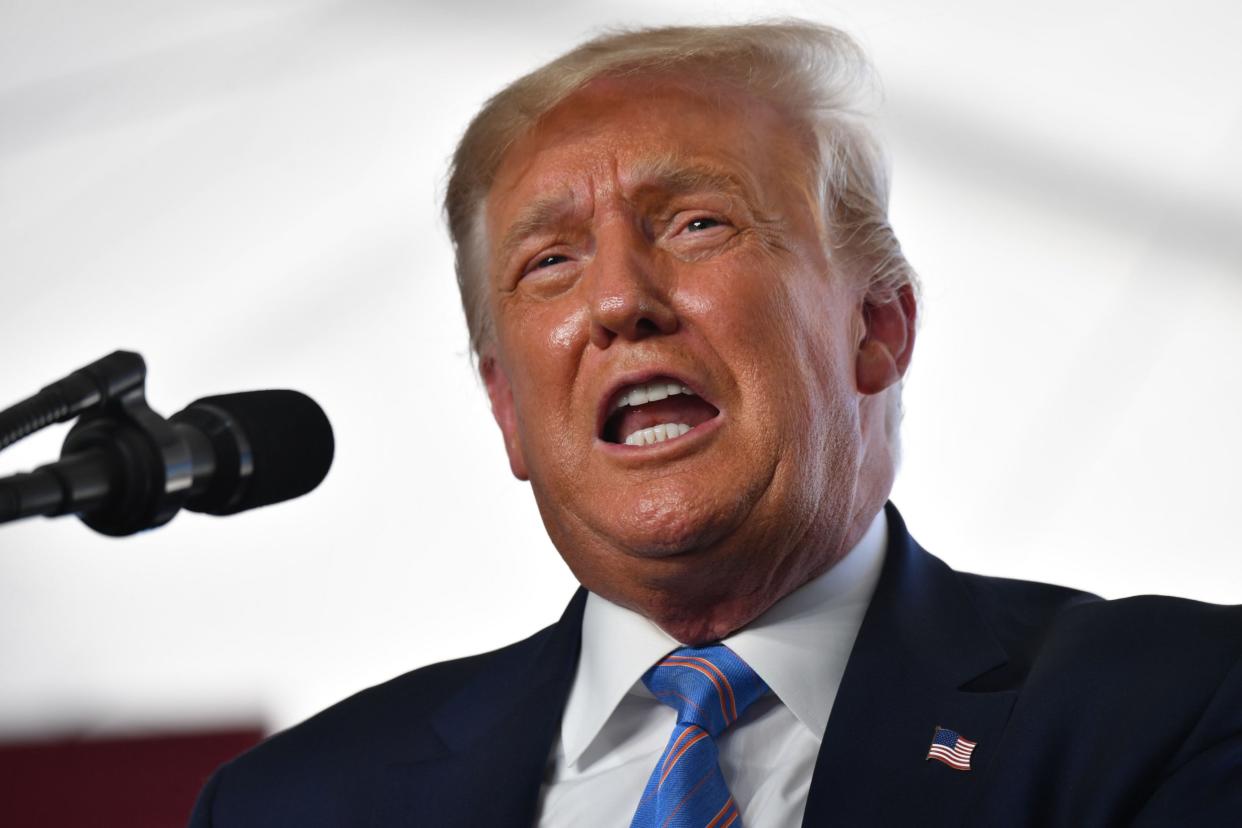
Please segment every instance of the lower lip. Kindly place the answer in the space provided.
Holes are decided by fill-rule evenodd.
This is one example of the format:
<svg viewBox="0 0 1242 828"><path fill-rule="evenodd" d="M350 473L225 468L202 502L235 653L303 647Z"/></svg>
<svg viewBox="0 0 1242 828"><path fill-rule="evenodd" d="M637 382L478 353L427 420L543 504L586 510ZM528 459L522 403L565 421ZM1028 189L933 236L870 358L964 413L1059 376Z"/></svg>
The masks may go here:
<svg viewBox="0 0 1242 828"><path fill-rule="evenodd" d="M606 456L624 461L673 459L680 454L694 449L721 427L724 418L723 413L718 413L715 417L693 428L685 434L675 438L656 443L640 445L628 445L624 443L613 443L597 438L597 444Z"/></svg>

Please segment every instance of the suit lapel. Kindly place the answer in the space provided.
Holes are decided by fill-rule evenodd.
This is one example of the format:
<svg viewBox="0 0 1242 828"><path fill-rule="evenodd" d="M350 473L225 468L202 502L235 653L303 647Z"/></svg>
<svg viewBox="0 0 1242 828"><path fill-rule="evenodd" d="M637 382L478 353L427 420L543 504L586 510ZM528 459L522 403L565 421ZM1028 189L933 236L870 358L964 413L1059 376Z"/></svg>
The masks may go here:
<svg viewBox="0 0 1242 828"><path fill-rule="evenodd" d="M959 690L964 683L1006 662L1008 657L974 607L963 585L950 568L918 547L907 532L898 512L888 505L889 540L883 572L847 664L815 768L803 824L877 825L916 824L927 826L961 824L985 774L1016 695L1011 692L975 693ZM939 724L977 743L969 771L960 771L926 758L935 727Z"/></svg>
<svg viewBox="0 0 1242 828"><path fill-rule="evenodd" d="M564 705L575 672L580 644L585 591L580 588L558 623L533 639L488 657L487 671L478 675L431 716L432 729L411 740L406 760L390 764L385 793L379 799L371 824L377 828L420 825L453 826L532 826L548 758L558 733Z"/></svg>

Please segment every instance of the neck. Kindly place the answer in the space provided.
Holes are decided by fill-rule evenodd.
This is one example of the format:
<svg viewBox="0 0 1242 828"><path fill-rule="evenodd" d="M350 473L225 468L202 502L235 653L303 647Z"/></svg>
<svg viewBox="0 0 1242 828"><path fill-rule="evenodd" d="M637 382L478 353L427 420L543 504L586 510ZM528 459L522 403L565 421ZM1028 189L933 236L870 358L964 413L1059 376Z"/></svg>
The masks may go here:
<svg viewBox="0 0 1242 828"><path fill-rule="evenodd" d="M817 555L807 554L813 541L805 537L794 553L786 557L787 565L773 565L769 580L746 592L733 591L712 596L702 595L687 587L670 589L667 585L652 590L639 601L623 602L612 596L603 595L645 616L676 640L686 645L697 646L721 640L738 631L765 613L781 600L811 581L823 575L845 559L862 541L884 503L882 499L857 508L848 523L819 541Z"/></svg>

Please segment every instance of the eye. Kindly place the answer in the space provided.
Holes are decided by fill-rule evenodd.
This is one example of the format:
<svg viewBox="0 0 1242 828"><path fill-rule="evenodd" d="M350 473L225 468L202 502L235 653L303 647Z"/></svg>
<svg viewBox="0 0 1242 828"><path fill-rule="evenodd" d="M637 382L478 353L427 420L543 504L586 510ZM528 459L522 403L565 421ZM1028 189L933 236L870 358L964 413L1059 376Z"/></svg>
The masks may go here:
<svg viewBox="0 0 1242 828"><path fill-rule="evenodd" d="M554 266L568 260L566 256L554 254L541 257L533 261L527 268L527 272L531 272L542 269Z"/></svg>
<svg viewBox="0 0 1242 828"><path fill-rule="evenodd" d="M697 205L681 211L672 216L665 227L662 242L670 252L686 260L696 260L712 256L723 251L740 233L728 212L719 211L699 212L707 208Z"/></svg>
<svg viewBox="0 0 1242 828"><path fill-rule="evenodd" d="M575 250L559 245L546 247L528 260L515 277L514 286L521 285L523 290L534 291L539 295L551 295L571 285L575 279L579 269L577 266L578 254Z"/></svg>
<svg viewBox="0 0 1242 828"><path fill-rule="evenodd" d="M689 232L698 232L710 229L722 225L722 222L715 218L703 216L691 220L687 224L685 229Z"/></svg>

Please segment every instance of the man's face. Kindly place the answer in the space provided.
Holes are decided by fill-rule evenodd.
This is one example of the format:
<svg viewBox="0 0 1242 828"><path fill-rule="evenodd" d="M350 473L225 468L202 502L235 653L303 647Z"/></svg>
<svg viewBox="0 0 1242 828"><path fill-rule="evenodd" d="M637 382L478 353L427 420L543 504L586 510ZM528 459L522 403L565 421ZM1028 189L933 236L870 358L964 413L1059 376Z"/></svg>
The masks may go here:
<svg viewBox="0 0 1242 828"><path fill-rule="evenodd" d="M490 274L489 299L497 340L483 355L484 375L515 475L530 479L549 535L579 580L597 594L640 611L686 642L721 637L836 561L877 507L859 498L859 471L878 408L856 380L859 346L868 333L858 281L831 263L823 242L807 150L809 136L771 106L729 89L647 78L597 81L567 99L508 151L486 205Z"/></svg>

